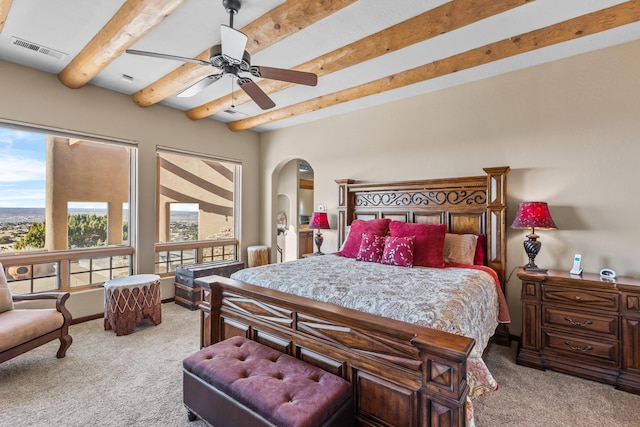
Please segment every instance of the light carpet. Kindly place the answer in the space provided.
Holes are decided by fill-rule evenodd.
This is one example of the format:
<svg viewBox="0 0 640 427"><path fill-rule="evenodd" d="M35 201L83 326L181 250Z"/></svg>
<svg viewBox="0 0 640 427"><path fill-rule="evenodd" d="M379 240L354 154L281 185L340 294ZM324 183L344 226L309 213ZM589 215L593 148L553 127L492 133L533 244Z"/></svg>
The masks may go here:
<svg viewBox="0 0 640 427"><path fill-rule="evenodd" d="M165 303L162 308L162 323L154 327L144 320L132 335L117 337L113 331L104 331L102 318L71 326L70 332L74 340L64 359L56 359L57 341L0 364L0 426L15 427L90 426L105 427L134 426L139 427L180 426L201 427L206 424L201 421L189 422L182 401L182 359L199 349L199 312L185 309L173 303ZM637 408L640 404L640 396L618 391L612 387L558 373L533 370L515 364L515 345L510 348L493 345L487 356L487 364L501 386L499 390L474 401L477 427L510 426L638 426Z"/></svg>

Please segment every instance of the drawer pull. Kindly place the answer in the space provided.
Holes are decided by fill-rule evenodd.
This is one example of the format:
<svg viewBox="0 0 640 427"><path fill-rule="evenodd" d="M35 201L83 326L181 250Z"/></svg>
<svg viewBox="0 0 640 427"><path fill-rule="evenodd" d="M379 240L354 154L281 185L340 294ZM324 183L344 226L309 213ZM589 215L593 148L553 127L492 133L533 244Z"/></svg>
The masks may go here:
<svg viewBox="0 0 640 427"><path fill-rule="evenodd" d="M592 350L594 348L590 345L585 346L587 347L577 347L572 345L570 341L566 340L565 339L565 344L568 346L572 349L576 351L584 352Z"/></svg>
<svg viewBox="0 0 640 427"><path fill-rule="evenodd" d="M566 316L565 317L564 319L572 324L572 325L577 326L584 327L593 323L591 320L588 320L584 322L573 321L570 317Z"/></svg>
<svg viewBox="0 0 640 427"><path fill-rule="evenodd" d="M581 297L577 295L576 294L575 299L576 301L580 301L581 299Z"/></svg>

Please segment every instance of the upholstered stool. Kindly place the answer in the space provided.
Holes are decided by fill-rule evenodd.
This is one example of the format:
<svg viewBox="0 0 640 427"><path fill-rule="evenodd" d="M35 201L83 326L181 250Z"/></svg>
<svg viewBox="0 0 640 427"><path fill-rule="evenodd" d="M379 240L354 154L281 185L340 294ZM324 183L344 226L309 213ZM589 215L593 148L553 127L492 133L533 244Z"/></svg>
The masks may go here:
<svg viewBox="0 0 640 427"><path fill-rule="evenodd" d="M153 274L140 274L112 279L104 283L105 295L104 330L114 329L117 336L131 334L137 325L143 318L148 318L153 325L161 324L160 276Z"/></svg>
<svg viewBox="0 0 640 427"><path fill-rule="evenodd" d="M341 378L293 357L243 337L233 337L196 352L183 360L183 396L190 420L195 420L198 416L215 427L265 426L289 427L352 426L354 421L353 399L350 384Z"/></svg>

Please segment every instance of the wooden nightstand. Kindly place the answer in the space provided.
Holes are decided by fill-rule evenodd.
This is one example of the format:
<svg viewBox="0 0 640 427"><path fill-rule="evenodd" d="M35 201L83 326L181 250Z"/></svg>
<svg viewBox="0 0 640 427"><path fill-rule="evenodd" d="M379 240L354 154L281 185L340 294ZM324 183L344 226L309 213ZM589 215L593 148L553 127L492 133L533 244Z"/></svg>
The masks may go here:
<svg viewBox="0 0 640 427"><path fill-rule="evenodd" d="M623 390L640 395L640 281L626 277L620 277L613 280L602 280L599 275L586 273L576 276L564 271L550 270L546 273L534 273L519 269L518 276L522 281L522 321L523 327L520 347L517 358L518 364L543 370L551 369L613 385Z"/></svg>

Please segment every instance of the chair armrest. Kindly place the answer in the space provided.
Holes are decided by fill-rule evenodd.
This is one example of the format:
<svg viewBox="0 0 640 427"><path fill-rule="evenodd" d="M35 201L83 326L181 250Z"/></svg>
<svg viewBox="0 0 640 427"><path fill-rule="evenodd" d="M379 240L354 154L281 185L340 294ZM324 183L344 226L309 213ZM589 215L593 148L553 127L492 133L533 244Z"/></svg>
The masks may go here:
<svg viewBox="0 0 640 427"><path fill-rule="evenodd" d="M71 320L72 316L65 306L66 301L70 296L70 292L44 292L40 293L12 295L13 302L20 301L38 300L55 299L56 301L56 310L61 313L62 313L67 322Z"/></svg>

